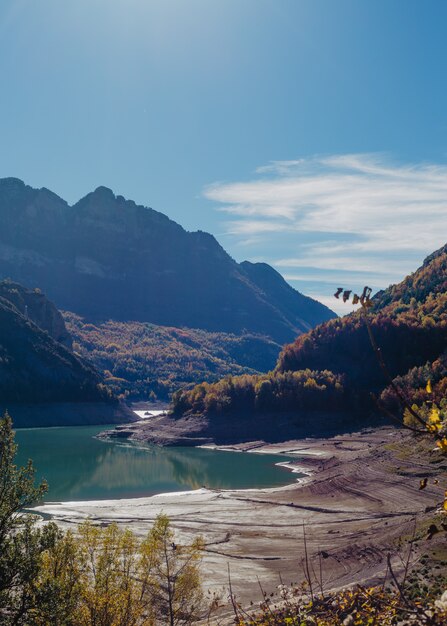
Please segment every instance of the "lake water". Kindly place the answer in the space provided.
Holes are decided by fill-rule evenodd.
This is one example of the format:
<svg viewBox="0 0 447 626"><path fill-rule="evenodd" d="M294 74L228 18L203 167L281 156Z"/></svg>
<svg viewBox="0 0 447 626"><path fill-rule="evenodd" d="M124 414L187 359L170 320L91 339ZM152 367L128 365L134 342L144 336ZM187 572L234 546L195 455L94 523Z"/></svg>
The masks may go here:
<svg viewBox="0 0 447 626"><path fill-rule="evenodd" d="M297 477L288 470L274 464L289 460L283 455L228 452L186 447L174 447L164 448L152 445L142 446L127 442L105 441L93 438L108 426L87 426L83 427L70 427L17 429L16 440L19 446L17 464L23 466L30 457L37 471L38 478L45 478L49 484L49 491L45 501L94 500L148 496L160 493L195 489L204 486L211 488L256 488L288 485Z"/></svg>

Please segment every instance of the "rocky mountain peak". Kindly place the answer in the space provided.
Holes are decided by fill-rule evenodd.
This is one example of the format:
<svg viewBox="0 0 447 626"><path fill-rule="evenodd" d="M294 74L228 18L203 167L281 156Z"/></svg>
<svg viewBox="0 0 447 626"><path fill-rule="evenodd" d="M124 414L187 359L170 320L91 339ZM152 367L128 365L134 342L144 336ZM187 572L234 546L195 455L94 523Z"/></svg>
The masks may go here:
<svg viewBox="0 0 447 626"><path fill-rule="evenodd" d="M276 342L284 343L315 324L334 316L330 310L294 290L272 269L240 265L231 258L211 234L200 231L189 233L163 213L115 195L112 190L102 185L71 207L49 191L32 189L19 182L1 183L19 189L14 200L2 193L0 180L0 277L10 277L29 287L41 287L59 307L90 318L144 321L170 326L182 326L235 333L247 330L274 338Z"/></svg>
<svg viewBox="0 0 447 626"><path fill-rule="evenodd" d="M98 186L91 195L92 199L96 201L103 202L113 202L117 199L114 193L111 189L104 186Z"/></svg>
<svg viewBox="0 0 447 626"><path fill-rule="evenodd" d="M3 189L22 191L26 187L25 183L21 179L14 177L6 177L0 179L0 188Z"/></svg>

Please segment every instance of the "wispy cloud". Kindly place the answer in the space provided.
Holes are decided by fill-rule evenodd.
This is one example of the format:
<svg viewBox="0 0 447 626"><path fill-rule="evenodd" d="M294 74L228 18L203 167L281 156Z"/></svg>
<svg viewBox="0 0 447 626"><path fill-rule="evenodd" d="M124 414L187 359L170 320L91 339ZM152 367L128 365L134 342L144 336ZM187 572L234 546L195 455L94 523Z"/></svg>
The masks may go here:
<svg viewBox="0 0 447 626"><path fill-rule="evenodd" d="M276 161L258 168L254 179L246 182L222 183L211 185L204 190L205 197L217 203L217 209L228 214L229 219L224 221L224 230L238 240L257 242L263 237L266 244L266 259L286 274L293 275L293 268L307 268L307 272L328 270L333 280L333 270L364 272L375 285L384 286L399 279L416 268L415 262L447 241L447 166L426 163L405 165L390 163L383 154L348 154L290 161ZM296 237L293 253L289 256L282 243L286 235Z"/></svg>
<svg viewBox="0 0 447 626"><path fill-rule="evenodd" d="M285 224L268 220L263 220L243 219L245 220L226 221L226 233L234 235L257 235L263 233L281 232L287 230L287 226Z"/></svg>

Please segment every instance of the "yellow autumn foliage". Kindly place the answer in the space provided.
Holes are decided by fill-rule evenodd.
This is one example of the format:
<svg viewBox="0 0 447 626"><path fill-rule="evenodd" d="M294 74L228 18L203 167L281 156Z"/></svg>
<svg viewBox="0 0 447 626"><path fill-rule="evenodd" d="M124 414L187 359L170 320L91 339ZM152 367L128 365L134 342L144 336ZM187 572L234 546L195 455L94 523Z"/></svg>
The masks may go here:
<svg viewBox="0 0 447 626"><path fill-rule="evenodd" d="M45 626L56 623L60 626L152 626L160 624L178 626L189 624L201 615L203 599L199 572L202 544L199 538L186 547L177 543L168 518L160 514L144 540L140 541L129 529L122 530L114 523L105 528L98 527L87 521L79 526L77 535L71 532L61 534L58 541L42 555L38 579L36 583L36 608L33 615L33 626Z"/></svg>

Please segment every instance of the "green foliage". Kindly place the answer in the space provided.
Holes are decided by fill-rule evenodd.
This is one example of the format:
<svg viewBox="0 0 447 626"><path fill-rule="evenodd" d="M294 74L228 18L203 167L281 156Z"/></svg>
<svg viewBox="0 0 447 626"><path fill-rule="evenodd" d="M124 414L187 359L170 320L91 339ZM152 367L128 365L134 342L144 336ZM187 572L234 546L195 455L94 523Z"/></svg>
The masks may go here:
<svg viewBox="0 0 447 626"><path fill-rule="evenodd" d="M447 350L438 355L440 356L432 361L428 361L423 365L411 368L405 375L394 377L394 383L406 394L407 398L411 398L412 403L420 406L429 400L438 404L441 408L445 408L447 393ZM397 410L398 406L392 389L388 385L381 394L381 401L391 410ZM433 390L431 395L427 393L426 386L430 379Z"/></svg>
<svg viewBox="0 0 447 626"><path fill-rule="evenodd" d="M100 528L87 521L80 525L77 534L59 532L58 541L50 546L42 555L34 586L33 623L37 625L52 623L75 626L137 626L161 624L180 626L196 620L203 612L203 598L199 573L202 544L199 538L186 547L175 543L175 537L167 517L160 514L142 542L128 529L120 529L116 523L104 528Z"/></svg>
<svg viewBox="0 0 447 626"><path fill-rule="evenodd" d="M23 468L18 468L13 464L17 448L15 444L11 418L7 412L0 420L0 536L0 542L4 541L11 531L23 524L24 518L19 512L25 507L39 501L47 490L46 483L42 482L38 487L34 487L34 476L35 472L31 461ZM0 550L0 554L4 551Z"/></svg>
<svg viewBox="0 0 447 626"><path fill-rule="evenodd" d="M202 613L202 595L198 567L200 560L201 542L197 539L190 547L174 544L175 537L167 517L160 514L144 541L140 542L130 530L122 530L114 523L104 529L96 527L87 521L78 528L79 538L67 533L63 540L66 545L68 541L70 551L74 548L75 557L68 565L57 570L62 589L67 589L67 580L76 579L75 605L72 611L73 624L77 626L126 626L169 623L173 626L190 623ZM48 553L44 569L44 577L54 580L55 555ZM70 583L69 590L74 588Z"/></svg>
<svg viewBox="0 0 447 626"><path fill-rule="evenodd" d="M10 624L21 623L22 617L26 615L32 601L30 590L38 570L40 554L48 544L51 527L47 532L35 531L31 517L23 514L22 509L41 499L47 489L46 483L34 487L34 469L30 460L25 468L17 468L14 464L16 449L11 419L7 413L0 421L0 622L6 626Z"/></svg>
<svg viewBox="0 0 447 626"><path fill-rule="evenodd" d="M72 532L64 533L53 524L53 539L47 546L46 550L42 552L33 587L33 604L31 612L33 617L33 621L36 626L42 626L53 623L63 626L75 626L74 616L78 608L80 595L82 591L82 583L81 562L79 558L79 547L78 542ZM44 531L48 530L49 525L44 527Z"/></svg>
<svg viewBox="0 0 447 626"><path fill-rule="evenodd" d="M142 567L145 572L150 572L153 581L153 604L157 617L161 623L168 623L172 626L190 623L198 619L203 608L203 598L199 568L200 556L203 545L201 538L196 538L190 546L183 546L175 542L175 536L167 516L161 514L157 518L155 523L142 545Z"/></svg>

